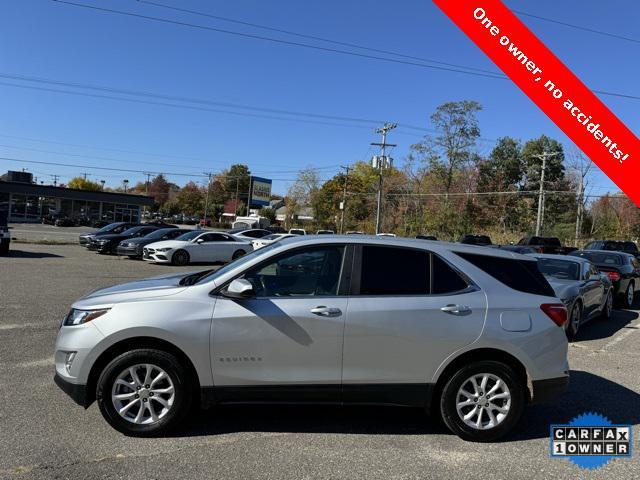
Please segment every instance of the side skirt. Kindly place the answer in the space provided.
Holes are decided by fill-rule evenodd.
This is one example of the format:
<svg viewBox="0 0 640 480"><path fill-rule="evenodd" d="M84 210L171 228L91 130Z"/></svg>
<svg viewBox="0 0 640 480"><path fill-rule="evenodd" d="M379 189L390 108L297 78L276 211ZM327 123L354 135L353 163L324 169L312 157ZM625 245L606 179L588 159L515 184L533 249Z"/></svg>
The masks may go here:
<svg viewBox="0 0 640 480"><path fill-rule="evenodd" d="M208 407L218 404L323 404L346 405L354 404L367 405L384 405L414 407L424 407L430 405L435 385L428 383L412 384L394 383L392 384L346 384L342 385L324 384L291 385L225 386L218 386L202 387L201 392L203 407Z"/></svg>

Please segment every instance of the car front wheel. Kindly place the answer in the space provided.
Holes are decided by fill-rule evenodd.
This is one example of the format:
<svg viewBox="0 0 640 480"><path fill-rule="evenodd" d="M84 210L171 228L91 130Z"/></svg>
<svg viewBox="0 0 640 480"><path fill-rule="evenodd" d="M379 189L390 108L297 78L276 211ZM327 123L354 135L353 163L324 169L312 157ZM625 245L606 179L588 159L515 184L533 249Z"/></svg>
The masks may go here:
<svg viewBox="0 0 640 480"><path fill-rule="evenodd" d="M611 319L612 315L613 307L613 292L609 291L606 298L604 308L602 314L602 319L607 320Z"/></svg>
<svg viewBox="0 0 640 480"><path fill-rule="evenodd" d="M518 421L523 411L525 400L524 385L512 368L505 364L495 361L480 361L461 368L451 377L444 387L440 401L440 409L444 423L454 433L465 440L481 442L494 441L508 433Z"/></svg>
<svg viewBox="0 0 640 480"><path fill-rule="evenodd" d="M162 351L151 349L138 349L121 354L108 364L103 371L98 381L96 395L98 406L103 416L113 428L125 434L135 436L153 436L165 433L179 424L189 410L192 398L187 372L175 356Z"/></svg>
<svg viewBox="0 0 640 480"><path fill-rule="evenodd" d="M179 266L184 266L189 264L190 259L189 255L186 251L182 250L179 250L173 254L172 261L173 264Z"/></svg>

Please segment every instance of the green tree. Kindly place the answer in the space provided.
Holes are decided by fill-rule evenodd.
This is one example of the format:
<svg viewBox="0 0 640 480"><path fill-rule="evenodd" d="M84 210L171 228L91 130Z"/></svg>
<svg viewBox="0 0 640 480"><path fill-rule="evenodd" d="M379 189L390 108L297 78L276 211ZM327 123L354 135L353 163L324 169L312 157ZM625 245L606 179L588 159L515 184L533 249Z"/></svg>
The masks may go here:
<svg viewBox="0 0 640 480"><path fill-rule="evenodd" d="M182 187L173 201L178 205L180 213L181 212L188 215L202 215L204 208L204 192L195 182L191 181Z"/></svg>
<svg viewBox="0 0 640 480"><path fill-rule="evenodd" d="M522 153L522 147L519 141L510 137L501 137L488 158L481 162L479 167L478 192L517 192L524 175L524 165ZM479 203L482 207L479 212L484 226L499 224L505 234L508 228L513 228L517 226L519 217L516 213L521 198L516 194L497 194L478 197Z"/></svg>
<svg viewBox="0 0 640 480"><path fill-rule="evenodd" d="M88 180L83 177L73 177L67 184L67 188L85 190L98 191L102 190L101 184Z"/></svg>

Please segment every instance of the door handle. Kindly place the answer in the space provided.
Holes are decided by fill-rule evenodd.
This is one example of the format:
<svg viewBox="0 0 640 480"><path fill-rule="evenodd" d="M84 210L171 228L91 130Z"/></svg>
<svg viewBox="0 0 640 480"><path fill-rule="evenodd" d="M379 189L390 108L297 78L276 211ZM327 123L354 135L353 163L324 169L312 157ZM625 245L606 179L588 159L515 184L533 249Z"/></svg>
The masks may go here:
<svg viewBox="0 0 640 480"><path fill-rule="evenodd" d="M466 315L472 312L471 308L465 305L460 305L450 304L440 308L440 310L446 313L457 315Z"/></svg>
<svg viewBox="0 0 640 480"><path fill-rule="evenodd" d="M316 315L326 317L339 317L342 313L340 309L331 307L322 306L318 306L311 309L310 312Z"/></svg>

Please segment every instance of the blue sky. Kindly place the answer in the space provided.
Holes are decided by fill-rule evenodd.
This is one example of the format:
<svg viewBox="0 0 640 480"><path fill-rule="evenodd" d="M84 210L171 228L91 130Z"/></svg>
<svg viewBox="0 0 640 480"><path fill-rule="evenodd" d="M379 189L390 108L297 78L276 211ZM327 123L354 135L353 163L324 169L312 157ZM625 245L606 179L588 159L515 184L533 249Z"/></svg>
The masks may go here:
<svg viewBox="0 0 640 480"><path fill-rule="evenodd" d="M44 0L1 0L0 5L0 30L4 46L0 52L0 75L20 75L274 109L399 122L429 128L429 116L436 106L446 101L473 99L485 106L480 116L483 140L478 151L488 154L496 137L506 135L524 139L547 134L574 148L565 135L516 88L512 82L319 51L79 8ZM54 173L64 181L84 171L94 180L105 179L108 185L118 186L125 177L132 183L143 179L143 174L91 170L93 166L182 173L203 182L196 174L219 171L232 163L247 163L254 174L274 179L274 192L284 193L300 167L317 166L325 179L338 171L338 166L371 157L374 125L327 120L316 123L270 119L58 93L6 85L32 86L57 90L69 88L0 77L0 157L84 165L80 168L0 161L0 170L26 168L48 183ZM283 29L496 72L496 67L428 0L371 1L215 0L156 0L161 3ZM640 65L637 61L640 44L580 31L526 17L520 17L590 88L639 96ZM640 2L609 0L604 8L600 0L507 0L512 9L640 39ZM168 10L130 0L76 0L83 3L191 23L334 48L343 47ZM639 100L600 97L633 132L640 133ZM399 144L392 154L399 163L421 134L411 129L395 129L388 141ZM595 171L591 180L594 195L616 189L604 174ZM188 176L168 176L179 185L189 180Z"/></svg>

